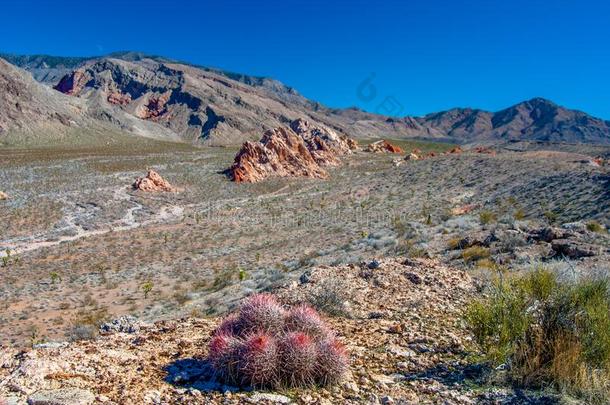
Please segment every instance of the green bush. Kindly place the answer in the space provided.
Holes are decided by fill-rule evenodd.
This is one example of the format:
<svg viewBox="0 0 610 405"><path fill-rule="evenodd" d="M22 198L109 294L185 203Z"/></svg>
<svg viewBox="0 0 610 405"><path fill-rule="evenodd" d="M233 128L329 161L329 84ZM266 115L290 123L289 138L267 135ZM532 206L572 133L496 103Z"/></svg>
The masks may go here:
<svg viewBox="0 0 610 405"><path fill-rule="evenodd" d="M466 249L462 252L462 257L466 263L476 262L482 259L490 258L490 253L489 249L481 246L473 246Z"/></svg>
<svg viewBox="0 0 610 405"><path fill-rule="evenodd" d="M606 231L605 229L599 222L595 221L591 221L586 224L586 227L589 231L597 233L605 233Z"/></svg>
<svg viewBox="0 0 610 405"><path fill-rule="evenodd" d="M544 270L536 270L523 276L501 277L492 282L488 296L474 302L467 308L465 320L487 360L495 365L502 364L510 365L509 375L513 381L523 386L540 387L549 385L585 398L590 402L605 403L610 399L610 303L608 279L582 280L572 283L561 283L554 273Z"/></svg>
<svg viewBox="0 0 610 405"><path fill-rule="evenodd" d="M544 217L545 217L549 224L554 224L556 221L557 223L558 215L556 212L548 210L543 213Z"/></svg>
<svg viewBox="0 0 610 405"><path fill-rule="evenodd" d="M516 210L515 210L513 214L514 219L517 220L523 220L525 217L526 216L524 210L520 208Z"/></svg>
<svg viewBox="0 0 610 405"><path fill-rule="evenodd" d="M480 212L479 217L481 225L485 225L496 221L497 217L495 213L491 211L485 210Z"/></svg>

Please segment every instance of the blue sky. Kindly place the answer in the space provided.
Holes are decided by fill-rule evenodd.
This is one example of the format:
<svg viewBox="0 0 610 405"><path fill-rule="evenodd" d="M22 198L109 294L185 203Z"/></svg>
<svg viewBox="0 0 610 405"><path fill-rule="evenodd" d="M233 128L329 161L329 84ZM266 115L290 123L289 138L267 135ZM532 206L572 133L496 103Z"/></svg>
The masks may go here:
<svg viewBox="0 0 610 405"><path fill-rule="evenodd" d="M20 54L41 53L60 55L96 55L121 50L137 50L244 73L273 77L295 88L306 96L333 107L357 106L374 112L390 97L396 113L417 115L459 106L497 110L526 99L541 96L568 107L580 109L610 120L610 2L601 1L531 0L496 1L490 0L450 1L299 1L138 1L58 1L4 0L0 30L0 51ZM370 78L376 94L359 92L362 82Z"/></svg>

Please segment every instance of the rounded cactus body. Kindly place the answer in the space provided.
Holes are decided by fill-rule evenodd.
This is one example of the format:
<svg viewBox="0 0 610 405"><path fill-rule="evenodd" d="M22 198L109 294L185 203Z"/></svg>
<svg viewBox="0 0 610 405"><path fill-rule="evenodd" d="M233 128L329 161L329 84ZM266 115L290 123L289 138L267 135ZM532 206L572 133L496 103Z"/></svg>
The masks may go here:
<svg viewBox="0 0 610 405"><path fill-rule="evenodd" d="M239 308L238 312L225 318L217 328L209 345L208 358L218 377L226 383L261 388L289 388L315 385L326 385L338 382L347 371L349 364L347 352L324 321L314 309L307 305L298 305L287 311L271 294L257 294L246 299Z"/></svg>

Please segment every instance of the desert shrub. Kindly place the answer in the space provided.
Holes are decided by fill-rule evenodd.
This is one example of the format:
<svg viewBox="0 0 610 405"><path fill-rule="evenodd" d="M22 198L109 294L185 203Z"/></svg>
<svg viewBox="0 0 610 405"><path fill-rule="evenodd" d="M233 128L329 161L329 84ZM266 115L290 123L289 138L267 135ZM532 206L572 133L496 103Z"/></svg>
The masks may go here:
<svg viewBox="0 0 610 405"><path fill-rule="evenodd" d="M481 259L476 262L476 266L479 268L484 268L493 270L497 268L497 264L492 260L488 258L484 258L482 259Z"/></svg>
<svg viewBox="0 0 610 405"><path fill-rule="evenodd" d="M109 319L107 308L103 307L97 307L90 309L84 309L78 312L71 321L67 336L71 341L88 340L95 339L98 335L100 326Z"/></svg>
<svg viewBox="0 0 610 405"><path fill-rule="evenodd" d="M594 221L589 221L586 225L586 227L589 231L597 233L605 233L606 231L604 227L598 222L593 220Z"/></svg>
<svg viewBox="0 0 610 405"><path fill-rule="evenodd" d="M404 255L413 258L429 258L430 256L427 250L419 244L417 244L415 239L402 239L404 240L399 240L396 246L395 251L398 255Z"/></svg>
<svg viewBox="0 0 610 405"><path fill-rule="evenodd" d="M480 212L479 217L480 223L484 225L487 224L494 222L498 219L497 218L496 214L491 211L487 210L485 210Z"/></svg>
<svg viewBox="0 0 610 405"><path fill-rule="evenodd" d="M517 220L523 220L525 217L526 216L524 211L522 208L518 208L520 209L515 210L513 214L514 219Z"/></svg>
<svg viewBox="0 0 610 405"><path fill-rule="evenodd" d="M489 249L481 246L473 246L466 249L462 252L462 257L466 263L476 262L482 259L490 258L490 253Z"/></svg>
<svg viewBox="0 0 610 405"><path fill-rule="evenodd" d="M463 238L461 237L453 237L455 238L451 238L448 242L448 247L450 250L454 250L462 248L461 247Z"/></svg>
<svg viewBox="0 0 610 405"><path fill-rule="evenodd" d="M486 358L494 364L506 364L510 366L509 375L513 382L523 386L536 387L551 385L563 391L582 396L590 402L605 403L610 399L610 298L608 291L609 279L585 279L570 283L560 282L555 274L547 270L536 270L523 276L516 276L494 280L486 297L474 302L467 308L465 319L477 342L481 347Z"/></svg>
<svg viewBox="0 0 610 405"><path fill-rule="evenodd" d="M318 385L327 385L339 381L348 369L348 357L346 351L316 311L307 305L301 305L285 310L271 294L259 294L247 298L241 305L238 312L225 318L216 330L209 346L208 358L219 378L229 384L262 388L287 388Z"/></svg>
<svg viewBox="0 0 610 405"><path fill-rule="evenodd" d="M549 224L553 224L557 221L558 217L558 215L556 212L549 210L548 210L544 212L543 215L548 222Z"/></svg>
<svg viewBox="0 0 610 405"><path fill-rule="evenodd" d="M525 238L517 234L506 233L501 239L499 245L499 249L501 252L510 253L514 252L518 247L524 246L528 243Z"/></svg>
<svg viewBox="0 0 610 405"><path fill-rule="evenodd" d="M350 315L347 305L348 299L348 291L345 287L345 283L341 280L337 278L330 278L323 281L313 288L307 298L309 303L318 310L323 312L331 316L340 316L349 317Z"/></svg>
<svg viewBox="0 0 610 405"><path fill-rule="evenodd" d="M211 288L212 291L218 291L223 289L231 285L236 276L239 276L239 272L236 268L228 267L221 270L215 272L214 279Z"/></svg>
<svg viewBox="0 0 610 405"><path fill-rule="evenodd" d="M186 303L190 299L189 296L188 292L183 290L179 288L175 291L173 295L173 299L180 305L182 305Z"/></svg>

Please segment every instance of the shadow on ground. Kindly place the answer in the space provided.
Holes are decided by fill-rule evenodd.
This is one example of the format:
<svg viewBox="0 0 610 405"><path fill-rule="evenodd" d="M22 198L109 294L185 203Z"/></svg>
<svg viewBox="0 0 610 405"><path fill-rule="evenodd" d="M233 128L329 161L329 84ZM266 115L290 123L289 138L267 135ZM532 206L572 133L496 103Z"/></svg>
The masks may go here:
<svg viewBox="0 0 610 405"><path fill-rule="evenodd" d="M209 362L204 359L192 358L180 359L166 365L163 369L167 374L164 379L167 383L184 388L190 388L205 392L225 392L229 391L233 392L241 390L238 387L230 386L223 384L217 380L213 369Z"/></svg>
<svg viewBox="0 0 610 405"><path fill-rule="evenodd" d="M476 391L480 391L478 403L485 404L543 405L552 405L561 403L559 397L555 395L542 392L525 390L507 385L490 385L490 381L494 378L497 382L497 374L488 364L482 363L480 364L471 364L456 366L452 366L444 364L439 364L434 367L415 373L405 375L407 381L422 380L432 380L437 381L446 386L460 385L466 387L474 388Z"/></svg>

